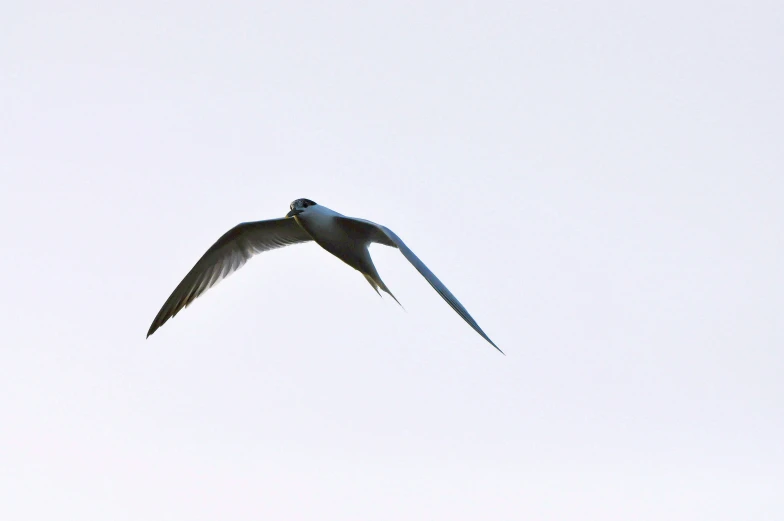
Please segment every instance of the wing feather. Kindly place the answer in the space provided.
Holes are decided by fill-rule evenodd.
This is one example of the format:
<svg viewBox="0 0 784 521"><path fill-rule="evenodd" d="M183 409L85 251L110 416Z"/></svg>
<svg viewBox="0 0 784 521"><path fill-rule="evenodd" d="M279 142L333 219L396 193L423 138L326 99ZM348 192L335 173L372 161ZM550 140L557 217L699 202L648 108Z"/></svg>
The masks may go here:
<svg viewBox="0 0 784 521"><path fill-rule="evenodd" d="M210 288L241 267L256 254L294 244L310 241L312 237L292 218L282 218L262 221L242 223L229 230L208 249L175 289L166 301L150 326L147 336L151 335L166 322Z"/></svg>
<svg viewBox="0 0 784 521"><path fill-rule="evenodd" d="M458 300L438 278L414 253L396 234L386 227L367 220L340 216L344 223L351 229L356 230L357 234L369 241L391 246L397 247L404 256L420 273L435 290L450 306L460 316L481 336L501 353L503 352L484 332Z"/></svg>

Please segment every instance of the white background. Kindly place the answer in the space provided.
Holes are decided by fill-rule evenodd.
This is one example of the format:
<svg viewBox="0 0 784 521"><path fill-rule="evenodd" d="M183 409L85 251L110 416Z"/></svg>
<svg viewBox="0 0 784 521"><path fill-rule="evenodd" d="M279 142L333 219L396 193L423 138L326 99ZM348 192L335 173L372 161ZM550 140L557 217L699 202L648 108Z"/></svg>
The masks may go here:
<svg viewBox="0 0 784 521"><path fill-rule="evenodd" d="M0 152L3 286L0 295L0 518L7 520L417 519L654 520L784 520L783 252L784 12L781 2L461 2L149 2L76 2L5 2L0 19ZM407 309L377 297L363 277L312 243L276 251L254 259L145 340L145 332L166 297L211 243L238 222L283 216L299 196L391 227L431 267L508 356L502 356L461 321L396 250L372 248L381 276Z"/></svg>

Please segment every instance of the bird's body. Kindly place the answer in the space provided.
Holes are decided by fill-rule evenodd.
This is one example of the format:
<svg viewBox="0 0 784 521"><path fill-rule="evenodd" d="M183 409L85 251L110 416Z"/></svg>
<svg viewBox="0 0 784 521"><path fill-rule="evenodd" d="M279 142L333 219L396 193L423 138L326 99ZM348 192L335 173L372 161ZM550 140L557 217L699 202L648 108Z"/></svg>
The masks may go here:
<svg viewBox="0 0 784 521"><path fill-rule="evenodd" d="M380 233L374 233L377 229L377 225L357 219L349 218L321 205L315 205L306 212L292 216L313 238L315 242L330 253L337 257L356 270L363 274L376 291L380 288L397 300L383 282L378 274L368 250L369 245L373 242L374 235L378 235L377 241L385 245L395 247L394 243L387 239L385 235Z"/></svg>
<svg viewBox="0 0 784 521"><path fill-rule="evenodd" d="M314 241L321 247L364 275L366 279L378 293L379 288L397 300L381 279L373 263L368 250L369 244L376 243L398 248L451 307L489 343L501 351L487 336L459 302L440 281L390 229L366 220L347 217L307 199L299 199L290 204L291 211L284 218L240 224L225 234L207 251L173 292L159 312L148 331L148 337L167 321L210 287L243 265L249 258L258 253L293 244Z"/></svg>
<svg viewBox="0 0 784 521"><path fill-rule="evenodd" d="M345 223L344 216L324 206L314 205L308 212L292 216L297 223L304 228L317 244L343 261L358 271L365 273L369 256L364 254L363 250L367 250L367 245L363 243L363 238L351 230Z"/></svg>

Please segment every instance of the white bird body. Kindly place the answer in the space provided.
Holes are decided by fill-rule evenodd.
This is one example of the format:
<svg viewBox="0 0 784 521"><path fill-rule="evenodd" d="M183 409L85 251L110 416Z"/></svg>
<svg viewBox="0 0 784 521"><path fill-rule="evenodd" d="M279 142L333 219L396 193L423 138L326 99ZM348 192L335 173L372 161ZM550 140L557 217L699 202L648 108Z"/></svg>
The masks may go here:
<svg viewBox="0 0 784 521"><path fill-rule="evenodd" d="M381 289L397 300L381 279L371 259L368 248L372 242L398 248L451 307L481 336L500 351L447 288L403 242L399 237L386 227L365 220L348 217L307 199L298 199L290 204L290 211L285 218L239 224L227 232L205 253L166 301L153 322L148 332L148 337L167 321L209 288L240 267L255 254L292 244L313 241L364 275L366 279L377 292Z"/></svg>
<svg viewBox="0 0 784 521"><path fill-rule="evenodd" d="M296 221L317 241L328 242L339 242L345 237L345 232L341 227L337 226L337 218L345 216L322 205L317 205L310 207L301 213L293 216Z"/></svg>
<svg viewBox="0 0 784 521"><path fill-rule="evenodd" d="M304 228L316 243L354 268L361 271L361 248L354 246L350 232L341 219L345 216L321 205L316 205L297 215L293 216L297 223Z"/></svg>

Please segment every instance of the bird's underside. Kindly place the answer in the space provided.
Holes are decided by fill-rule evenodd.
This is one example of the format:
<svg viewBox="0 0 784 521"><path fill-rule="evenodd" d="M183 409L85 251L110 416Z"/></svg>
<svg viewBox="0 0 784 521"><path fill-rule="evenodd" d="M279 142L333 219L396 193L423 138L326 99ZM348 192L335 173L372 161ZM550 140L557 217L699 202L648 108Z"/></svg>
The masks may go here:
<svg viewBox="0 0 784 521"><path fill-rule="evenodd" d="M259 253L290 245L313 241L361 273L377 293L381 290L389 294L399 304L396 298L380 278L368 250L369 244L376 243L397 248L441 296L473 329L498 350L502 352L482 330L467 311L447 288L405 244L399 237L386 227L361 219L347 217L306 199L298 199L291 204L291 211L285 218L243 223L228 231L209 248L175 289L166 301L150 326L147 336L151 335L168 320L221 280L244 265L250 258Z"/></svg>

